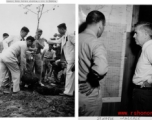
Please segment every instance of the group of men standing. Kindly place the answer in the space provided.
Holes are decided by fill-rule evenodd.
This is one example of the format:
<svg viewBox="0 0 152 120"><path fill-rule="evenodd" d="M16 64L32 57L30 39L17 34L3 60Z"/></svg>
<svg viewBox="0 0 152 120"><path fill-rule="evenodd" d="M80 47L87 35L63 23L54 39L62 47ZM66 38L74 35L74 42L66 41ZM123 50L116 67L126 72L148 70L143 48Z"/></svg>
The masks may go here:
<svg viewBox="0 0 152 120"><path fill-rule="evenodd" d="M64 62L65 66L66 75L65 85L65 89L63 93L60 94L63 95L73 96L74 90L74 78L75 78L74 74L75 52L75 36L72 34L68 34L67 32L67 28L65 23L63 23L57 26L59 34L55 34L53 39L47 40L43 38L40 38L43 32L40 28L36 31L36 35L34 37L30 36L28 36L25 41L25 38L29 32L29 30L27 27L23 27L20 32L20 36L9 36L7 33L3 34L3 41L1 41L0 46L1 50L0 57L0 87L1 93L10 93L10 90L6 87L11 81L13 84L13 93L11 94L16 94L21 92L20 89L20 85L22 76L24 75L25 71L30 70L38 77L39 81L38 81L41 86L44 86L43 82L45 77L43 77L51 71L53 71L54 66L58 66L60 62ZM45 41L49 46L49 49L44 49L45 45ZM56 46L57 43L58 45L58 50L54 49ZM61 47L60 49L60 45L61 43Z"/></svg>

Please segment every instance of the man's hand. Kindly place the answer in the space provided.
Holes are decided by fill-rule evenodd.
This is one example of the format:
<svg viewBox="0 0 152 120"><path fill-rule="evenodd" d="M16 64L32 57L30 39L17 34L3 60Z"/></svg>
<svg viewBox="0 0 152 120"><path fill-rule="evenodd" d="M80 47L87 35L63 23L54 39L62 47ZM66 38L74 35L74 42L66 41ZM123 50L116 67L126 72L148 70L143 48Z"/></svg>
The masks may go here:
<svg viewBox="0 0 152 120"><path fill-rule="evenodd" d="M58 34L56 33L55 32L54 37L58 37Z"/></svg>
<svg viewBox="0 0 152 120"><path fill-rule="evenodd" d="M59 64L57 63L60 62L60 59L55 61L55 65Z"/></svg>
<svg viewBox="0 0 152 120"><path fill-rule="evenodd" d="M80 93L86 93L86 97L87 96L89 95L93 92L94 88L92 88L90 84L87 82L86 83L82 83L79 85L79 89Z"/></svg>
<svg viewBox="0 0 152 120"><path fill-rule="evenodd" d="M146 81L145 80L141 86L141 88L146 87L152 87L152 85L150 84Z"/></svg>
<svg viewBox="0 0 152 120"><path fill-rule="evenodd" d="M21 78L27 70L27 68L25 66L24 68L20 67Z"/></svg>
<svg viewBox="0 0 152 120"><path fill-rule="evenodd" d="M56 40L56 38L49 38L52 40Z"/></svg>

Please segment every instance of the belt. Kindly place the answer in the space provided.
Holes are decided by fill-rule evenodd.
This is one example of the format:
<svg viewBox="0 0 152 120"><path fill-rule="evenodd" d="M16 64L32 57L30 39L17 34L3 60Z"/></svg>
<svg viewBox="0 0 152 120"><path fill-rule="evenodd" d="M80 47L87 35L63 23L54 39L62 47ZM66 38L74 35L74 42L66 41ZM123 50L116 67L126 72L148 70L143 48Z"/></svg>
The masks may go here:
<svg viewBox="0 0 152 120"><path fill-rule="evenodd" d="M79 81L79 85L80 84L86 83L86 81Z"/></svg>
<svg viewBox="0 0 152 120"><path fill-rule="evenodd" d="M136 90L137 89L148 90L152 90L152 87L148 86L142 87L142 89L140 85L135 85Z"/></svg>
<svg viewBox="0 0 152 120"><path fill-rule="evenodd" d="M43 57L46 59L53 59L51 58Z"/></svg>

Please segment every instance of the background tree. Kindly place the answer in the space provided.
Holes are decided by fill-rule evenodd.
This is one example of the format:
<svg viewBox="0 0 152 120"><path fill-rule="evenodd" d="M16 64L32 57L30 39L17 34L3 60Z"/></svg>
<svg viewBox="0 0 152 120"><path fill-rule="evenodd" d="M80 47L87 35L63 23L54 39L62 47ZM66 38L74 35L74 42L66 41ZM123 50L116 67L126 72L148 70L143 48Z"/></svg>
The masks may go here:
<svg viewBox="0 0 152 120"><path fill-rule="evenodd" d="M36 32L39 28L40 20L41 19L43 14L47 13L52 10L54 10L58 7L60 6L58 5L53 5L52 8L48 9L45 11L44 10L45 5L43 4L37 5L36 8L32 8L32 4L28 4L24 5L26 4L22 4L18 6L23 7L23 9L27 10L23 13L28 14L30 12L36 15L37 17L37 25Z"/></svg>

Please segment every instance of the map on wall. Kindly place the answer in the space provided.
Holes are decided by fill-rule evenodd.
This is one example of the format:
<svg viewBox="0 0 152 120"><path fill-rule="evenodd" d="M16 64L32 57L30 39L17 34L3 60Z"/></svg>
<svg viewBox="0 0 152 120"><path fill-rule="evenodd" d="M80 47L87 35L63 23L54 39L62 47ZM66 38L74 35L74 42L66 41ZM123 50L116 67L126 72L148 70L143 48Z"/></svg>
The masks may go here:
<svg viewBox="0 0 152 120"><path fill-rule="evenodd" d="M88 13L93 10L98 10L102 12L105 15L106 19L106 24L105 29L102 35L99 39L103 41L105 46L107 50L108 56L108 60L109 68L108 72L106 76L101 82L101 88L103 92L103 101L106 102L110 102L114 101L115 102L119 102L121 99L122 85L123 79L124 61L126 41L126 36L127 24L128 20L127 18L128 14L131 14L131 10L129 11L130 13L128 13L128 9L131 9L131 6L121 5L81 5L79 7L79 24L81 24L85 20Z"/></svg>

